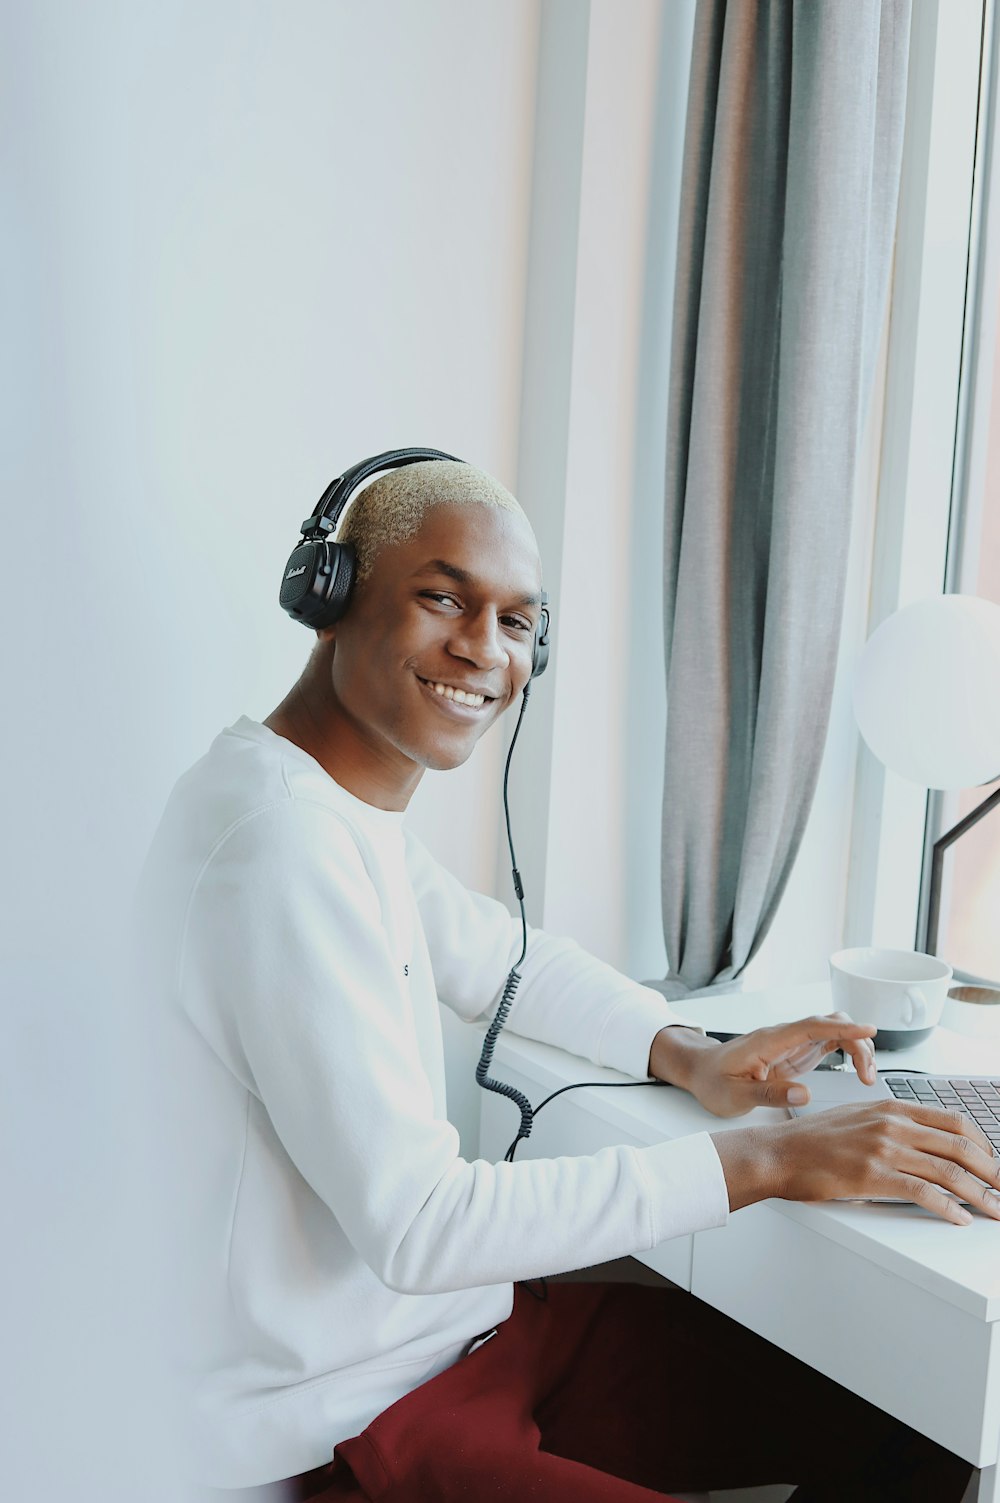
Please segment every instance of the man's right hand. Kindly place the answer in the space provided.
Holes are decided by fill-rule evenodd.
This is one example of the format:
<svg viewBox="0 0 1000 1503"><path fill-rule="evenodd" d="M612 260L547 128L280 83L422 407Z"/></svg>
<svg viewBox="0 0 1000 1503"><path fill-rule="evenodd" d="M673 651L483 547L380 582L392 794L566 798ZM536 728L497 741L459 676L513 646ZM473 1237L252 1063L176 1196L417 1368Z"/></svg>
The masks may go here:
<svg viewBox="0 0 1000 1503"><path fill-rule="evenodd" d="M786 1122L713 1133L712 1138L723 1166L732 1210L771 1196L790 1200L819 1201L856 1197L880 1197L910 1201L957 1225L973 1220L962 1201L1000 1221L1000 1161L994 1159L988 1140L973 1120L959 1112L883 1099L872 1104L838 1107Z"/></svg>

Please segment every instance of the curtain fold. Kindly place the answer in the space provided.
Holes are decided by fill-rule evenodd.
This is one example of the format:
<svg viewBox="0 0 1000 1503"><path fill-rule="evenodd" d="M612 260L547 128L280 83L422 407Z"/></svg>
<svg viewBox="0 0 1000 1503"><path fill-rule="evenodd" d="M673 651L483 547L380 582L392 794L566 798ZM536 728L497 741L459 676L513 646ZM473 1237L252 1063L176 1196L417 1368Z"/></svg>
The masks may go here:
<svg viewBox="0 0 1000 1503"><path fill-rule="evenodd" d="M668 703L662 845L663 923L670 973L660 987L670 997L733 983L769 929L798 851L818 776L827 728L840 633L854 475L888 289L900 176L911 0L699 0L695 25L682 183L669 407L665 507L665 629Z"/></svg>

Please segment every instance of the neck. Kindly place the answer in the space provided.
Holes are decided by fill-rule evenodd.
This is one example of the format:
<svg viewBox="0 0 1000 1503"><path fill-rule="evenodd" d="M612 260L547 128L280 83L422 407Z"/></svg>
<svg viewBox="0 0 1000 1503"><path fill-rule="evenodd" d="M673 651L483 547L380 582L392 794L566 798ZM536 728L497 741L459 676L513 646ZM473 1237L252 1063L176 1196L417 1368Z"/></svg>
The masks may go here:
<svg viewBox="0 0 1000 1503"><path fill-rule="evenodd" d="M298 746L317 761L337 784L364 802L382 810L400 812L405 811L424 770L413 763L402 768L380 748L371 744L363 729L344 712L332 692L328 680L322 693L311 663L286 697L263 722L271 730Z"/></svg>

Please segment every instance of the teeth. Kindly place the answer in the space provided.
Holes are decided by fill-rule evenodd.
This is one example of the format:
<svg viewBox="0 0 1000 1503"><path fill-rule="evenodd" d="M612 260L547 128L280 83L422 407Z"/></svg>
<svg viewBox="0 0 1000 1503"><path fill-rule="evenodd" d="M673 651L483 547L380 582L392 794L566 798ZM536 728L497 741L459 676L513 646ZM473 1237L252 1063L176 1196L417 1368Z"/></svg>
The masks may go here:
<svg viewBox="0 0 1000 1503"><path fill-rule="evenodd" d="M474 694L437 682L429 682L428 686L438 695L449 700L476 708L482 707L485 702L485 696L481 694Z"/></svg>

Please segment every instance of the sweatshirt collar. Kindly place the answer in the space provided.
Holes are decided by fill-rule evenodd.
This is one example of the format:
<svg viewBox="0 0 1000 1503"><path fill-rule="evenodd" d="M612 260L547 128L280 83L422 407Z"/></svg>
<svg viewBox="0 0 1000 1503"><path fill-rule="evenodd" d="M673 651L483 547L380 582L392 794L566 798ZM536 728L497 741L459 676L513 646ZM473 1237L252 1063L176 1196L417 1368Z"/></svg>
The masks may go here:
<svg viewBox="0 0 1000 1503"><path fill-rule="evenodd" d="M338 800L343 800L356 817L383 829L401 828L405 811L382 810L360 799L337 782L316 759L295 743L275 732L269 727L246 716L241 716L233 725L226 728L227 733L253 740L272 749L290 760L318 773L336 789Z"/></svg>

